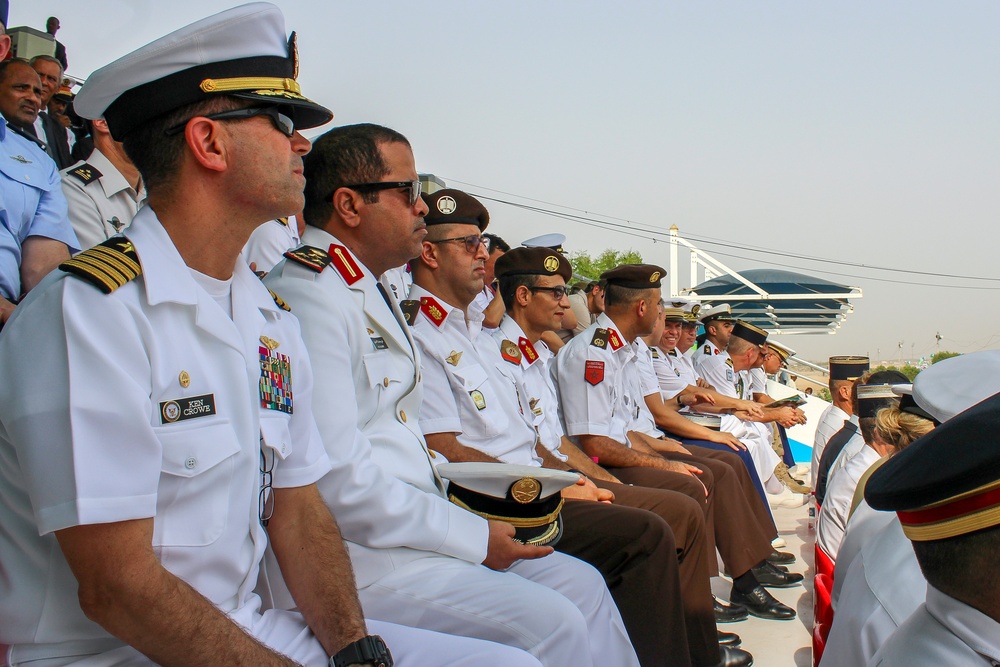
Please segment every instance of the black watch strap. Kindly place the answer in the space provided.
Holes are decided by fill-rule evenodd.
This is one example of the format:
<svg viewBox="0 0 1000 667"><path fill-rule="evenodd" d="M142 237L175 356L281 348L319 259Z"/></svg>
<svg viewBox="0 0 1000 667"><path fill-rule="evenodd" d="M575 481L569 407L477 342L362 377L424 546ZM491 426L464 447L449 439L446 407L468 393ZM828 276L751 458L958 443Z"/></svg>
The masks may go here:
<svg viewBox="0 0 1000 667"><path fill-rule="evenodd" d="M389 651L381 637L376 635L368 635L350 644L329 659L328 667L345 667L356 664L365 665L372 665L376 667L392 667L393 661Z"/></svg>

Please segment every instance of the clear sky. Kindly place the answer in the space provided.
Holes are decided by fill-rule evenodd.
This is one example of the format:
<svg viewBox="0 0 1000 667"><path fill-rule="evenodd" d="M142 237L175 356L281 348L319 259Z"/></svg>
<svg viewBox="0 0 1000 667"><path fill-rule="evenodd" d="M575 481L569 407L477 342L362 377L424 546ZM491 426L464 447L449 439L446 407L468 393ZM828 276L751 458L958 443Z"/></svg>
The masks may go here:
<svg viewBox="0 0 1000 667"><path fill-rule="evenodd" d="M302 0L276 3L284 10L287 30L298 30L303 92L335 110L334 125L375 121L403 132L412 142L419 168L471 192L581 215L610 224L581 223L490 201L491 229L513 244L547 231L567 233L566 250L636 249L650 262L668 264L667 244L660 240L672 223L690 238L723 240L733 248L695 242L734 268L794 267L810 274L863 288L865 295L837 335L782 337L805 358L868 353L887 359L918 357L942 348L962 352L1000 347L1000 230L1000 2L603 2L550 0L545 2L346 2ZM222 1L12 0L10 24L43 28L47 15L59 16L72 74L79 77L177 27L233 5ZM993 279L975 280L872 270L871 266ZM797 257L772 256L753 249L775 248ZM693 285L682 260L680 286ZM867 265L845 266L808 259L817 258Z"/></svg>

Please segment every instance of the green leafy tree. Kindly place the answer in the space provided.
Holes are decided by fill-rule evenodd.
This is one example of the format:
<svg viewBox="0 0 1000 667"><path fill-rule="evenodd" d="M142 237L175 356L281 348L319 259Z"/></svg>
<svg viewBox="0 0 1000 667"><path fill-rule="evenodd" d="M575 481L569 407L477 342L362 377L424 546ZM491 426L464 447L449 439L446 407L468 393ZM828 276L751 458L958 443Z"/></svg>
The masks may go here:
<svg viewBox="0 0 1000 667"><path fill-rule="evenodd" d="M620 251L612 249L606 249L595 258L585 251L578 251L571 254L569 259L573 268L574 274L595 280L604 272L622 264L639 263L643 262L641 255L634 250Z"/></svg>
<svg viewBox="0 0 1000 667"><path fill-rule="evenodd" d="M934 364L945 359L961 355L958 353L947 351L940 351L935 353L931 357L931 364Z"/></svg>
<svg viewBox="0 0 1000 667"><path fill-rule="evenodd" d="M875 368L871 369L871 373L890 370L900 372L908 378L912 382L921 369L908 363L900 367L893 365L885 366L887 365L881 365Z"/></svg>

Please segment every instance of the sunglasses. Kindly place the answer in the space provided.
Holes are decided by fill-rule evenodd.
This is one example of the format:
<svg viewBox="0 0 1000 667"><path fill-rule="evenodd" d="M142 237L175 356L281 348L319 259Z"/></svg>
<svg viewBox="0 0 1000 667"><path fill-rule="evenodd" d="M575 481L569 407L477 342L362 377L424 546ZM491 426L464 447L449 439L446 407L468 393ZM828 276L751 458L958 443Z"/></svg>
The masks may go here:
<svg viewBox="0 0 1000 667"><path fill-rule="evenodd" d="M568 289L564 284L559 286L549 287L529 287L528 289L533 292L542 291L549 292L557 301L561 301L568 293Z"/></svg>
<svg viewBox="0 0 1000 667"><path fill-rule="evenodd" d="M429 241L429 243L438 244L460 241L464 242L466 250L471 254L477 253L481 244L489 251L489 240L479 235L473 235Z"/></svg>
<svg viewBox="0 0 1000 667"><path fill-rule="evenodd" d="M292 137L295 132L294 122L291 117L279 111L279 107L271 106L265 107L254 107L227 111L200 116L212 120L241 120L258 116L264 115L270 118L276 129L288 137ZM181 133L191 118L179 124L171 127L163 133L167 136L172 136Z"/></svg>
<svg viewBox="0 0 1000 667"><path fill-rule="evenodd" d="M411 207L415 205L420 197L421 193L421 185L419 179L410 181L390 182L362 183L341 186L360 192L370 192L395 189L408 189L408 203ZM326 200L331 203L333 199L333 193Z"/></svg>

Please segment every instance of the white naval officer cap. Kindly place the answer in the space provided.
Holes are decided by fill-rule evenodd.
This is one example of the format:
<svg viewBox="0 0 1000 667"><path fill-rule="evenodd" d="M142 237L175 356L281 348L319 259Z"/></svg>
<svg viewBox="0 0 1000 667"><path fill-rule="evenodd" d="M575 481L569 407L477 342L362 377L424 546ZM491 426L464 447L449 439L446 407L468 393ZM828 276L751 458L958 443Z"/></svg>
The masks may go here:
<svg viewBox="0 0 1000 667"><path fill-rule="evenodd" d="M240 97L267 105L281 105L299 130L315 127L332 120L333 112L303 96L297 82L298 64L294 33L286 39L283 14L274 4L258 2L236 7L203 19L164 36L101 68L90 76L74 100L74 110L83 117L90 119L104 118L113 137L119 141L134 129L157 117L184 106L220 95Z"/></svg>
<svg viewBox="0 0 1000 667"><path fill-rule="evenodd" d="M563 252L562 246L566 242L567 238L565 234L559 233L550 233L530 238L522 242L522 246L527 247L541 247L548 248Z"/></svg>
<svg viewBox="0 0 1000 667"><path fill-rule="evenodd" d="M732 316L730 303L722 303L706 308L702 308L699 313L699 318L703 323L714 320L722 321L735 322L735 318Z"/></svg>
<svg viewBox="0 0 1000 667"><path fill-rule="evenodd" d="M1000 349L970 353L946 359L932 365L918 374L913 383L913 400L938 422L944 422L1000 391Z"/></svg>
<svg viewBox="0 0 1000 667"><path fill-rule="evenodd" d="M529 466L501 463L442 463L435 468L442 478L449 479L448 496L452 502L487 519L507 522L515 526L515 539L524 543L541 546L554 544L562 535L562 524L560 513L563 503L560 491L577 483L580 476L576 473Z"/></svg>

